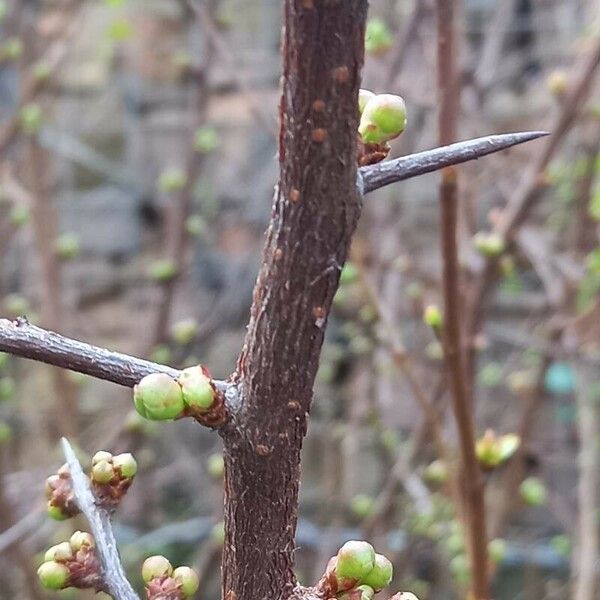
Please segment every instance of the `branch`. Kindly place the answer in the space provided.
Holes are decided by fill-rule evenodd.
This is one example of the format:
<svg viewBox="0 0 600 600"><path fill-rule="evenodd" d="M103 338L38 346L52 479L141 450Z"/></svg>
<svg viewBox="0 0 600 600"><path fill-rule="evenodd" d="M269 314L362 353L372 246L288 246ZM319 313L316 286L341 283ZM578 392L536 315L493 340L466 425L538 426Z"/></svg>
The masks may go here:
<svg viewBox="0 0 600 600"><path fill-rule="evenodd" d="M136 594L127 579L121 564L108 513L97 506L90 488L88 479L83 472L80 464L71 446L66 438L62 438L62 447L69 469L73 493L80 509L88 521L95 540L96 548L102 568L102 578L106 586L106 591L112 596L113 600L140 600Z"/></svg>
<svg viewBox="0 0 600 600"><path fill-rule="evenodd" d="M166 373L177 380L181 372L174 368L94 346L86 343L71 339L29 324L26 320L21 318L14 321L0 318L0 350L22 357L78 372L128 387L133 387L145 376L152 373ZM213 381L219 391L226 392L230 386L224 381Z"/></svg>
<svg viewBox="0 0 600 600"><path fill-rule="evenodd" d="M492 135L456 143L417 153L359 169L358 186L363 195L388 185L442 169L454 165L470 161L548 135L546 131L534 131Z"/></svg>

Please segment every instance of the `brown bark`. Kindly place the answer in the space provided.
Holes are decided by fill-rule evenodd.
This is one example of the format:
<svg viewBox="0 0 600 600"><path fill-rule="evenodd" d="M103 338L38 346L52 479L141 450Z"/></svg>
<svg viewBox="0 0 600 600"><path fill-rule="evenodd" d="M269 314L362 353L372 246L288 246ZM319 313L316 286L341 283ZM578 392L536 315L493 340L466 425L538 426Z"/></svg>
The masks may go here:
<svg viewBox="0 0 600 600"><path fill-rule="evenodd" d="M261 269L255 288L251 317L236 376L241 391L241 404L231 423L223 430L226 468L225 485L225 537L223 571L223 598L257 600L289 598L297 584L293 572L301 449L327 317L360 212L361 201L356 188L356 133L358 125L357 96L363 52L367 0L285 0L284 64L279 145L280 179L275 195Z"/></svg>

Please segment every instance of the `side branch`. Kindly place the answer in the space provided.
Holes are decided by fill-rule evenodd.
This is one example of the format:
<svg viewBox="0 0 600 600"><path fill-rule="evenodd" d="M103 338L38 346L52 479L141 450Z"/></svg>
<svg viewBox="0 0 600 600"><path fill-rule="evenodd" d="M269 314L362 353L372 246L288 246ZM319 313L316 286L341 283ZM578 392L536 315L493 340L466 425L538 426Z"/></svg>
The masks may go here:
<svg viewBox="0 0 600 600"><path fill-rule="evenodd" d="M97 553L102 567L102 579L106 587L106 591L111 595L114 600L140 600L131 586L126 577L121 563L108 513L96 505L94 497L90 489L88 479L83 472L80 464L70 444L66 439L62 437L62 447L70 473L72 489L78 505L88 522L95 540Z"/></svg>
<svg viewBox="0 0 600 600"><path fill-rule="evenodd" d="M548 132L539 131L492 135L452 144L413 154L359 169L358 182L359 189L363 195L388 185L442 169L450 166L477 159L525 142L549 135Z"/></svg>
<svg viewBox="0 0 600 600"><path fill-rule="evenodd" d="M155 363L74 340L32 325L24 319L10 320L0 318L0 351L78 372L128 387L134 387L144 376L154 373L165 373L177 380L181 372L171 367ZM229 386L224 382L214 381L218 390L225 392Z"/></svg>

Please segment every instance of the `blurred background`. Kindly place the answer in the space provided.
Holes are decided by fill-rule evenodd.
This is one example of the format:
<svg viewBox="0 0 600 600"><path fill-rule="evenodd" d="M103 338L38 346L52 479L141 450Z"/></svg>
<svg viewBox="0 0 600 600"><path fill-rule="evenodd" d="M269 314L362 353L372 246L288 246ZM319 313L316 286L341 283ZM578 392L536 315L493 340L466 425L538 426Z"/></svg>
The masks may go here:
<svg viewBox="0 0 600 600"><path fill-rule="evenodd" d="M0 10L0 316L11 318L26 314L31 322L88 342L181 367L203 362L220 379L232 372L243 339L277 172L276 145L281 3L274 0L212 0L193 4L171 0L2 0ZM495 600L546 600L570 597L583 578L598 576L600 341L600 96L596 79L600 7L596 0L463 0L460 17L461 139L509 131L545 129L558 133L556 143L544 139L460 167L460 235L468 334L474 357L469 378L475 389L478 455L485 473ZM304 454L297 559L300 582L316 583L328 559L347 538L367 538L395 561L394 589L412 590L422 600L464 598L469 575L461 527L448 483L456 456L456 437L438 338L432 324L433 306L441 306L437 175L427 175L367 196L364 212L329 323ZM58 439L66 433L88 458L99 449L136 454L140 473L115 517L115 530L130 579L140 587L139 565L148 554L163 553L175 563L196 565L203 579L197 598L218 599L222 500L222 463L219 437L191 422L145 423L132 411L131 390L0 354L0 598L42 599L35 572L45 548L66 538L85 522L56 523L47 518L42 484L62 463ZM404 96L410 125L391 151L396 157L436 146L435 13L431 0L372 0L363 87ZM507 241L497 235L506 206L520 206ZM59 598L92 597L84 592L66 590Z"/></svg>

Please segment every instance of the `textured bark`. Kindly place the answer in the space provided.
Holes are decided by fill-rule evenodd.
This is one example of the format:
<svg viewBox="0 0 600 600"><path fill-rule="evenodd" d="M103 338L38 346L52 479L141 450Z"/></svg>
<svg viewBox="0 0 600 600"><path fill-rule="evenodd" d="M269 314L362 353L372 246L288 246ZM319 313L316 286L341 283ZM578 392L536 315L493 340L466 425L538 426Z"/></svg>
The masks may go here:
<svg viewBox="0 0 600 600"><path fill-rule="evenodd" d="M284 62L279 145L280 175L260 271L255 288L251 316L235 379L239 384L241 403L230 424L223 430L226 468L225 485L225 538L223 572L223 597L228 600L254 600L286 598L299 593L293 572L301 450L327 318L360 211L361 200L356 188L356 133L358 125L357 96L363 52L367 0L286 0L285 5L285 27L282 53Z"/></svg>

